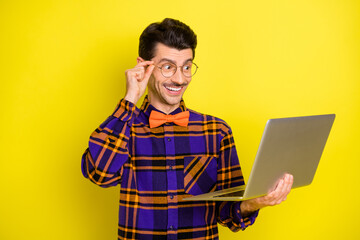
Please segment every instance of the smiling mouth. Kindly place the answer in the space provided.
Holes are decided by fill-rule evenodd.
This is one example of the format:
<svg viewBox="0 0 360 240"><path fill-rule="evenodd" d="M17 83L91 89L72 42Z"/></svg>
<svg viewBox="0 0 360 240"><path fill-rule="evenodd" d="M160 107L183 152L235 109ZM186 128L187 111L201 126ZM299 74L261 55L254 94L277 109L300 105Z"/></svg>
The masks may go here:
<svg viewBox="0 0 360 240"><path fill-rule="evenodd" d="M181 87L175 87L163 86L170 91L175 92L177 92L181 90L183 88Z"/></svg>

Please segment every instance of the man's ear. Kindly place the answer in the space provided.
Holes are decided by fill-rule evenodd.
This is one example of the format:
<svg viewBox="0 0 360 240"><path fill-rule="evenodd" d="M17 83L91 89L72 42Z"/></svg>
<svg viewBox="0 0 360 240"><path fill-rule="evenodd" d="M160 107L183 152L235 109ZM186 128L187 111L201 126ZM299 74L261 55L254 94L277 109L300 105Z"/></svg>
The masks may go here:
<svg viewBox="0 0 360 240"><path fill-rule="evenodd" d="M144 59L139 56L138 58L137 56L137 63L139 63L145 61Z"/></svg>

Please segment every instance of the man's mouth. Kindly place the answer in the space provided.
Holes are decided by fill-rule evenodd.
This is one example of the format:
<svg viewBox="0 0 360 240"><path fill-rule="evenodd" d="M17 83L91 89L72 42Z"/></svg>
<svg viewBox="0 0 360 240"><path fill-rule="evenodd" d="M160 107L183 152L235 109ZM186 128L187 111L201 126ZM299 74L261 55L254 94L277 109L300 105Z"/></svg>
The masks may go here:
<svg viewBox="0 0 360 240"><path fill-rule="evenodd" d="M176 87L172 86L174 87L167 86L163 86L170 91L175 92L177 92L181 90L183 88L181 87Z"/></svg>

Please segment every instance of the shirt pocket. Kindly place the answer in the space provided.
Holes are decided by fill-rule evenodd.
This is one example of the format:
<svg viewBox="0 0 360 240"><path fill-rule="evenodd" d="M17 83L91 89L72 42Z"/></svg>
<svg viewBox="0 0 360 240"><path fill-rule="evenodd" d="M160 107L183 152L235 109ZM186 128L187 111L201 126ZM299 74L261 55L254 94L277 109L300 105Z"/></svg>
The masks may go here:
<svg viewBox="0 0 360 240"><path fill-rule="evenodd" d="M216 187L217 177L217 158L212 156L193 156L189 157L184 157L184 187L185 193L193 195L197 195L210 192L215 191Z"/></svg>

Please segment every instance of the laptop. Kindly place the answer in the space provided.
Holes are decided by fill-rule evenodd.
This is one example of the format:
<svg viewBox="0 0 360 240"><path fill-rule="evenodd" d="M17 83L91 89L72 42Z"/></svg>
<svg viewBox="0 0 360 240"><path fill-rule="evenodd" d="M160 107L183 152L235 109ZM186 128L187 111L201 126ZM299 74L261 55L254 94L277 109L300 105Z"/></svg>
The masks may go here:
<svg viewBox="0 0 360 240"><path fill-rule="evenodd" d="M267 121L251 172L247 185L212 192L186 198L182 200L195 201L241 201L258 197L265 195L275 188L278 181L285 173L289 173L294 176L294 180L292 188L296 188L309 185L313 180L316 171L327 140L335 118L335 114L329 114L325 115L321 115L285 118L271 119Z"/></svg>

